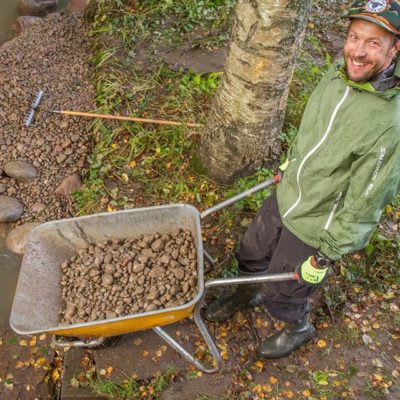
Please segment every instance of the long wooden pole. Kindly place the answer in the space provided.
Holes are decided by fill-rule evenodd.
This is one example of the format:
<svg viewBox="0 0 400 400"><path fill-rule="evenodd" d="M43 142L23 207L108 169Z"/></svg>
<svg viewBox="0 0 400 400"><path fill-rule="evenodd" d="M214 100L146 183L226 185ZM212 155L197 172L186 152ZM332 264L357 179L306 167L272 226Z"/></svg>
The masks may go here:
<svg viewBox="0 0 400 400"><path fill-rule="evenodd" d="M200 124L192 123L179 122L164 120L152 119L148 119L116 115L99 114L82 112L75 111L57 110L53 110L50 112L56 113L73 116L80 116L92 118L97 118L115 120L121 120L137 122L142 123L150 123L154 124L167 125L182 126L182 125L190 127L200 127L204 125Z"/></svg>

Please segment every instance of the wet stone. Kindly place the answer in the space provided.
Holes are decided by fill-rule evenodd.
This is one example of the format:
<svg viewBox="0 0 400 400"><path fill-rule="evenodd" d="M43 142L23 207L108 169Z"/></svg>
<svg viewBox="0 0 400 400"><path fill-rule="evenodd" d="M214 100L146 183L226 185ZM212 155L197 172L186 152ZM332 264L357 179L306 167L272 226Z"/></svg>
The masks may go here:
<svg viewBox="0 0 400 400"><path fill-rule="evenodd" d="M29 162L25 161L12 161L5 164L4 169L4 173L11 177L12 177L22 182L28 182L33 180L37 177L38 173L37 169Z"/></svg>
<svg viewBox="0 0 400 400"><path fill-rule="evenodd" d="M13 222L19 220L23 214L24 209L21 203L16 199L11 197L0 195L0 222Z"/></svg>
<svg viewBox="0 0 400 400"><path fill-rule="evenodd" d="M6 245L9 250L15 253L20 254L24 254L26 246L27 237L34 228L40 224L36 223L28 223L23 225L22 225L15 228L8 233L6 240Z"/></svg>

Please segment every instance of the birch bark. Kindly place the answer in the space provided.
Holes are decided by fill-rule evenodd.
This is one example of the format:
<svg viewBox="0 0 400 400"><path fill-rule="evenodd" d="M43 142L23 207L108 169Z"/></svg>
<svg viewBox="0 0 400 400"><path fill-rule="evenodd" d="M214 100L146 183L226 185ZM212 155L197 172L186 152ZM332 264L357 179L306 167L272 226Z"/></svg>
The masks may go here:
<svg viewBox="0 0 400 400"><path fill-rule="evenodd" d="M295 57L300 47L304 34L311 0L238 0L236 15L232 30L229 52L224 72L224 76L208 117L206 125L197 148L197 155L210 176L221 182L229 182L237 177L247 175L260 166L268 166L280 153L279 135L283 124L290 82L293 74Z"/></svg>

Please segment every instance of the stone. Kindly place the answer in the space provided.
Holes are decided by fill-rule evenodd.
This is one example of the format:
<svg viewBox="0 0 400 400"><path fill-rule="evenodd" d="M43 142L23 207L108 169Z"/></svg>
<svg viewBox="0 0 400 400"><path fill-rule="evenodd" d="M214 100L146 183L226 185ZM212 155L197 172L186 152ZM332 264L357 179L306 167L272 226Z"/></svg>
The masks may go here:
<svg viewBox="0 0 400 400"><path fill-rule="evenodd" d="M63 154L62 154L58 156L57 155L56 160L57 164L62 164L67 159L67 155Z"/></svg>
<svg viewBox="0 0 400 400"><path fill-rule="evenodd" d="M17 189L15 187L11 186L9 188L8 186L7 193L8 195L12 197L13 196L17 194Z"/></svg>
<svg viewBox="0 0 400 400"><path fill-rule="evenodd" d="M37 177L38 173L37 169L30 163L25 161L12 161L7 163L4 167L4 171L7 175L16 179L22 182L29 182L33 180Z"/></svg>
<svg viewBox="0 0 400 400"><path fill-rule="evenodd" d="M27 223L17 227L10 231L7 236L5 242L8 249L13 252L17 254L24 254L26 246L27 239L29 234L35 227L39 225L38 223Z"/></svg>
<svg viewBox="0 0 400 400"><path fill-rule="evenodd" d="M7 188L6 185L2 184L0 184L0 195L6 192Z"/></svg>
<svg viewBox="0 0 400 400"><path fill-rule="evenodd" d="M0 195L0 222L13 222L19 220L23 214L24 210L22 205L19 200L11 197Z"/></svg>
<svg viewBox="0 0 400 400"><path fill-rule="evenodd" d="M31 212L35 214L39 214L46 209L46 205L42 203L38 202L35 202L31 207Z"/></svg>
<svg viewBox="0 0 400 400"><path fill-rule="evenodd" d="M19 0L18 5L18 9L22 15L37 16L44 16L50 12L55 10L58 4L58 0Z"/></svg>
<svg viewBox="0 0 400 400"><path fill-rule="evenodd" d="M54 192L61 195L64 197L69 200L71 199L71 193L77 191L78 189L79 191L82 186L82 182L80 177L78 174L74 174L64 179Z"/></svg>
<svg viewBox="0 0 400 400"><path fill-rule="evenodd" d="M86 0L70 0L70 1L67 6L66 9L69 13L81 12L85 11L88 1Z"/></svg>

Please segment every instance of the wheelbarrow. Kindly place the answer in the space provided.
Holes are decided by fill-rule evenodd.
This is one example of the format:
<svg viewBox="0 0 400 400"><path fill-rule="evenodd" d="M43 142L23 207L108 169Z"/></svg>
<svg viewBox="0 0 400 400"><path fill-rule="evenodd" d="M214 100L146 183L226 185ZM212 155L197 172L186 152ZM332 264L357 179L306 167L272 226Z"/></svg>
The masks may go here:
<svg viewBox="0 0 400 400"><path fill-rule="evenodd" d="M212 287L291 280L297 280L296 273L273 274L264 276L216 279L204 282L204 257L213 265L215 260L203 249L201 229L201 219L279 181L279 177L274 177L201 213L194 206L183 204L166 205L126 210L47 222L36 227L28 237L10 317L10 326L17 334L30 335L47 332L53 334L53 347L94 347L100 345L105 338L148 329L152 329L175 350L198 369L206 373L214 373L219 371L223 364L220 354L202 319L200 312L208 289ZM181 228L190 231L194 239L197 251L197 284L195 297L183 305L102 320L72 324L60 323L59 312L61 305L61 287L59 283L62 275L60 265L75 254L77 249L83 247L89 243L96 243L111 239L133 239L141 234L145 235L157 232L168 233L174 232ZM160 327L192 316L214 360L212 368L204 365Z"/></svg>

